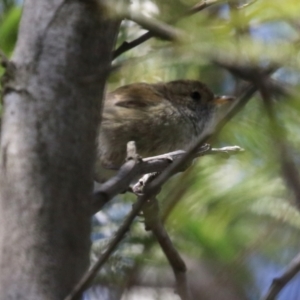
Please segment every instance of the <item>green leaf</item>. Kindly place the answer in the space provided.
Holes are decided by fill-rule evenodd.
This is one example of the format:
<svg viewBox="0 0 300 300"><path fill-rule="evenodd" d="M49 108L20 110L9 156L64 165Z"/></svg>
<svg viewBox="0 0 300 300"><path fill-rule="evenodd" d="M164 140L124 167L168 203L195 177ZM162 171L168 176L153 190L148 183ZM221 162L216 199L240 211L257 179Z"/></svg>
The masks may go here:
<svg viewBox="0 0 300 300"><path fill-rule="evenodd" d="M19 23L21 15L21 9L22 8L14 6L16 7L11 8L8 12L4 17L0 25L0 48L9 56L10 56L14 48L16 42L18 31Z"/></svg>

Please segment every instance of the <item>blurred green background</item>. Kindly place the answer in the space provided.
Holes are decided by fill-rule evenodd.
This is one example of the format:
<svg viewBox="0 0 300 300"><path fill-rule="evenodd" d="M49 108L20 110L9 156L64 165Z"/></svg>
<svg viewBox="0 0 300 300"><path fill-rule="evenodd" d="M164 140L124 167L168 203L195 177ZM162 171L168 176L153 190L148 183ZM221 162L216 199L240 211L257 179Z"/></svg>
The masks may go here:
<svg viewBox="0 0 300 300"><path fill-rule="evenodd" d="M228 123L213 143L214 147L237 145L245 149L244 153L232 157L212 156L202 157L187 171L174 177L163 189L159 197L162 215L167 215L166 226L171 238L189 266L195 299L259 299L266 291L275 276L281 273L300 249L300 215L296 206L293 192L287 185L281 173L281 158L272 137L270 123L258 92L240 113ZM182 13L194 5L197 1L185 0L161 1L133 0L130 8L148 17L153 17L171 24L185 32L185 40L175 43L152 39L116 58L113 64L122 66L110 75L106 90L112 90L118 86L139 81L151 82L166 81L183 78L202 80L218 94L238 94L245 82L233 76L225 70L211 63L212 56L227 61L264 67L274 62L279 67L272 77L293 92L290 97L274 96L274 108L279 125L284 131L290 159L298 169L300 162L300 102L298 96L300 77L299 49L300 33L300 2L296 0L275 0L239 1L222 1L194 15L182 19ZM106 299L175 299L168 280L170 273L167 261L149 233L145 233L141 217L127 238L98 277L98 284L85 294L85 299L96 299L99 295ZM131 207L133 199L129 194L116 199L93 218L93 246L92 261L104 247ZM22 6L20 1L0 0L0 48L10 57L15 45ZM127 19L121 26L117 47L125 41L131 41L147 31ZM283 291L277 299L284 300L300 300L299 275ZM152 295L158 283L151 283L151 276L147 279L147 270L151 270L154 277L159 279L162 286ZM141 287L130 294L123 292L130 289L132 285Z"/></svg>

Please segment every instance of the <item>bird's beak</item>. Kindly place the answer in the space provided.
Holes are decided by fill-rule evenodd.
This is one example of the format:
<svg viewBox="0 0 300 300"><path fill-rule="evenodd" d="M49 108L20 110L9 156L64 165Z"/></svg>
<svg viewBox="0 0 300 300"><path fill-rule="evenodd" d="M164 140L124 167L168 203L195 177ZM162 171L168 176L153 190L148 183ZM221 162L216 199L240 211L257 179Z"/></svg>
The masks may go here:
<svg viewBox="0 0 300 300"><path fill-rule="evenodd" d="M213 100L214 104L219 105L228 104L234 101L236 98L232 96L218 96L216 95Z"/></svg>

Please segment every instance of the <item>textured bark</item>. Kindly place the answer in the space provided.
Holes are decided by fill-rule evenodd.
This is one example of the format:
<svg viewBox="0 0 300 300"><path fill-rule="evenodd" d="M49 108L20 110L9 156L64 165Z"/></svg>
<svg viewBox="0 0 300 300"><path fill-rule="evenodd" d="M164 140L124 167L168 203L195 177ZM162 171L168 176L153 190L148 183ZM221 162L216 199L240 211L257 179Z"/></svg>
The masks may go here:
<svg viewBox="0 0 300 300"><path fill-rule="evenodd" d="M118 27L118 22L106 19L104 10L93 1L41 0L25 0L17 45L12 60L16 68L7 82L4 98L4 111L2 127L0 163L0 299L22 299L39 300L63 299L77 282L88 265L90 243L89 239L90 227L90 200L95 152L95 139L100 116L101 98L111 58L111 54Z"/></svg>

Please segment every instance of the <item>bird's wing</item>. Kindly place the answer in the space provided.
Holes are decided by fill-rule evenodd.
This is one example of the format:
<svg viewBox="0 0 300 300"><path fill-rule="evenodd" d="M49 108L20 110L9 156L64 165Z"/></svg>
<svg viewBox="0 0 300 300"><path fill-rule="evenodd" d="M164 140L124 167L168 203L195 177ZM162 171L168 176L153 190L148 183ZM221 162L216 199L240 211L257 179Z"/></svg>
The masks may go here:
<svg viewBox="0 0 300 300"><path fill-rule="evenodd" d="M162 96L156 88L149 84L143 83L136 83L130 85L124 86L119 88L113 92L108 94L105 101L105 106L109 107L116 106L131 109L141 109L157 105L161 102Z"/></svg>

